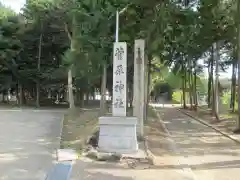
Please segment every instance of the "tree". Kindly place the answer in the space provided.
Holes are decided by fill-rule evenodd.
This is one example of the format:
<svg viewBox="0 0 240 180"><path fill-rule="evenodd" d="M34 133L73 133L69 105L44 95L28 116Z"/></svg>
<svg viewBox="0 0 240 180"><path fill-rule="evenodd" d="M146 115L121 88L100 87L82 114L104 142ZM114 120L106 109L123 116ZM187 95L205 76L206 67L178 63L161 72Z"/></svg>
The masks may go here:
<svg viewBox="0 0 240 180"><path fill-rule="evenodd" d="M3 6L0 9L2 11L1 14L2 16L0 17L1 31L0 36L1 40L0 45L1 45L0 56L1 61L0 62L0 68L1 66L0 73L0 85L0 91L4 93L2 94L7 94L8 91L11 87L16 85L15 79L17 79L19 75L18 71L17 70L17 65L16 63L18 55L22 48L22 45L20 41L17 36L18 32L19 31L21 27L21 23L18 17L9 9Z"/></svg>
<svg viewBox="0 0 240 180"><path fill-rule="evenodd" d="M238 114L237 129L233 132L237 133L240 133L240 112L239 114L240 110L240 23L239 18L236 19L237 25L237 51L238 55L237 53L238 61ZM240 3L238 0L237 5L237 16L235 17L239 17L240 13Z"/></svg>

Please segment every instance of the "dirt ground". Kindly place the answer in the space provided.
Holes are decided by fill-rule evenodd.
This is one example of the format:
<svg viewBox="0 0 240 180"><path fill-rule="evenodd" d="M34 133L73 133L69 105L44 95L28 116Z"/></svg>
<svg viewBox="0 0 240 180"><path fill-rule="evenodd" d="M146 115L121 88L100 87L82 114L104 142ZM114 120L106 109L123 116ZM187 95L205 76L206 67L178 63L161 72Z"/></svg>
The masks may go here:
<svg viewBox="0 0 240 180"><path fill-rule="evenodd" d="M219 122L216 118L212 113L212 111L206 107L201 107L200 109L199 107L197 111L183 110L182 108L182 111L186 112L203 120L212 125L220 130L228 133L233 134L233 132L236 128L237 124L236 125L237 119L237 115L229 112L227 111L221 111L219 114Z"/></svg>
<svg viewBox="0 0 240 180"><path fill-rule="evenodd" d="M68 148L73 149L77 151L81 151L81 150L88 139L93 133L96 129L97 126L99 109L97 108L89 108L83 109L75 109L74 111L68 112L65 116L63 123L63 126L61 140L61 145L60 143L61 148Z"/></svg>

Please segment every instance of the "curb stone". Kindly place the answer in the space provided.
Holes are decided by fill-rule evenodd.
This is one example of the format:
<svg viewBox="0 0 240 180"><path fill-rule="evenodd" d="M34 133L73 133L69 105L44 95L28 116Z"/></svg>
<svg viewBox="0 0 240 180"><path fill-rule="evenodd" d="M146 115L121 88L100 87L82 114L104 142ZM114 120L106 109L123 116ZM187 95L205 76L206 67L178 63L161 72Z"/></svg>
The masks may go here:
<svg viewBox="0 0 240 180"><path fill-rule="evenodd" d="M58 149L57 148L55 154L56 152L55 156L56 154L56 159L58 162L58 151L60 148L61 150L61 144L63 129L64 124L65 112L63 116L61 119L60 131L58 145Z"/></svg>
<svg viewBox="0 0 240 180"><path fill-rule="evenodd" d="M63 129L64 126L65 112L62 118L61 117L60 133L58 145L58 149L56 149L56 158L58 162L59 160L59 152L57 151L63 150L65 150L61 148L61 144ZM81 159L80 158L80 154L75 151L76 150L70 149L74 151L76 158L75 156L75 160Z"/></svg>
<svg viewBox="0 0 240 180"><path fill-rule="evenodd" d="M156 156L153 154L148 145L148 137L146 137L148 136L144 137L144 144L145 152L146 152L149 163L154 166L155 164L156 166ZM154 112L157 116L160 122L160 124L162 127L165 133L169 135L169 133L166 128L166 127L163 123L159 115L156 111L156 108L154 107L152 107L154 111Z"/></svg>
<svg viewBox="0 0 240 180"><path fill-rule="evenodd" d="M148 159L149 164L154 166L155 165L155 161L156 157L155 156L151 151L149 148L148 143L148 137L145 137L144 140L144 146L145 152L147 156L147 161Z"/></svg>
<svg viewBox="0 0 240 180"><path fill-rule="evenodd" d="M194 115L190 115L189 113L184 112L180 109L178 109L179 113L180 111L181 113L186 115L197 121L206 126L212 129L221 134L227 138L231 139L232 140L238 144L240 144L240 140L235 136L228 133L224 132L221 130L208 123L204 120L193 116Z"/></svg>
<svg viewBox="0 0 240 180"><path fill-rule="evenodd" d="M148 145L148 137L146 137L148 136L144 137L144 146L147 156L149 163L154 166L155 164L156 166L156 156L153 154ZM154 111L154 112L158 118L160 122L160 124L167 135L168 134L169 134L159 115L156 111L156 108L152 106L152 107Z"/></svg>
<svg viewBox="0 0 240 180"><path fill-rule="evenodd" d="M159 120L160 124L162 127L164 131L167 135L168 136L170 137L171 135L167 129L165 124L161 118L159 114L158 112L157 114L157 111L155 107L153 107L154 110Z"/></svg>
<svg viewBox="0 0 240 180"><path fill-rule="evenodd" d="M66 111L61 119L60 132L60 133L58 145L58 149L56 149L56 160L59 161L59 157L58 152L60 150L64 150L64 148L61 148L62 134L63 134L64 122ZM80 159L80 157L81 155L77 152L75 150L71 149L71 150L75 151L76 158L74 159L76 160Z"/></svg>

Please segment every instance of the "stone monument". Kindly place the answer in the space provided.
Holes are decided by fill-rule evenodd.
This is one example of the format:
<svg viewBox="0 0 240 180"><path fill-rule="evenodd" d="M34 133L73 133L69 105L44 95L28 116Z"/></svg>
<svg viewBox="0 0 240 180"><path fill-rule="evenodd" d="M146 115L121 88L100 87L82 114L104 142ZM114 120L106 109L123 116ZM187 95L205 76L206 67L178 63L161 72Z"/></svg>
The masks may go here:
<svg viewBox="0 0 240 180"><path fill-rule="evenodd" d="M114 42L113 65L113 87L112 110L112 116L99 117L99 122L100 129L99 136L99 141L98 146L100 151L106 152L119 153L135 153L138 149L136 130L137 122L137 117L127 117L127 104L128 106L127 99L127 44L124 42Z"/></svg>
<svg viewBox="0 0 240 180"><path fill-rule="evenodd" d="M138 118L137 131L138 135L142 137L143 136L143 132L144 120L146 109L146 94L145 94L147 83L145 82L146 80L146 71L145 52L144 54L145 46L145 41L142 39L137 39L139 40L135 40L134 49L134 90L133 109L133 115Z"/></svg>

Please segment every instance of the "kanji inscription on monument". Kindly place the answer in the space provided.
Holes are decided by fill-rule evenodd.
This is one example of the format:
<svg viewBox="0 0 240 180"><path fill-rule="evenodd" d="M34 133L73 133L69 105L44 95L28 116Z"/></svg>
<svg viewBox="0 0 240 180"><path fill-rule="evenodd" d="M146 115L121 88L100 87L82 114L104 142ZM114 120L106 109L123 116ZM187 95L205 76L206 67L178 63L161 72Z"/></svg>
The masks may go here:
<svg viewBox="0 0 240 180"><path fill-rule="evenodd" d="M120 81L116 81L116 83L114 87L114 91L116 92L120 92L121 93L124 89L124 84Z"/></svg>
<svg viewBox="0 0 240 180"><path fill-rule="evenodd" d="M117 46L114 52L115 52L116 59L119 60L123 60L125 51L127 50L125 49L121 46L118 47Z"/></svg>
<svg viewBox="0 0 240 180"><path fill-rule="evenodd" d="M114 54L113 61L113 103L112 110L113 116L126 116L126 105L127 107L126 98L126 81L127 73L127 46L125 42L117 42L115 43L114 44L114 51L113 56Z"/></svg>

